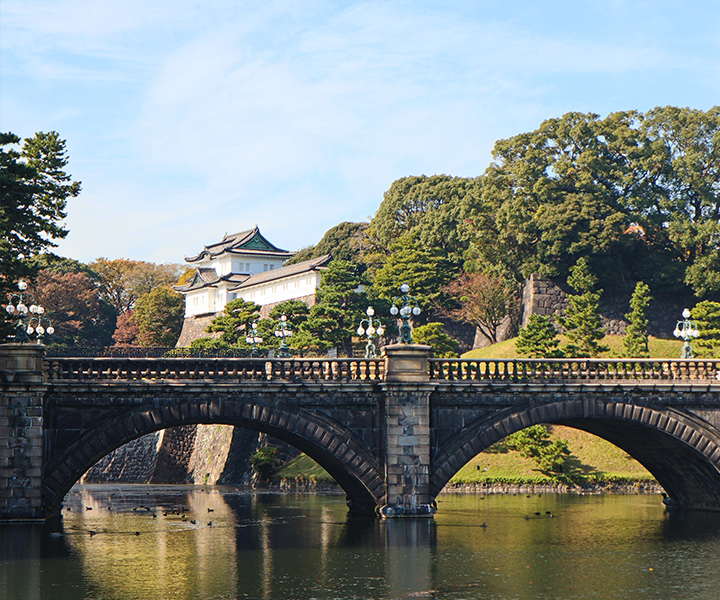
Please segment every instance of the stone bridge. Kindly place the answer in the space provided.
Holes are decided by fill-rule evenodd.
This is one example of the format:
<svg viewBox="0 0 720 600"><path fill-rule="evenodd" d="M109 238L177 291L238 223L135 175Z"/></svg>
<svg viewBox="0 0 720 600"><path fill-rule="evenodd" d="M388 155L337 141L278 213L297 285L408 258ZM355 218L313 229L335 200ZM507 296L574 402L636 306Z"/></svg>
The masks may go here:
<svg viewBox="0 0 720 600"><path fill-rule="evenodd" d="M351 511L387 516L432 515L434 499L453 475L475 455L508 435L533 424L554 423L582 429L614 443L643 464L665 489L671 507L720 510L720 360L558 360L453 360L428 358L429 347L414 345L388 346L382 359L45 358L44 347L36 344L0 345L0 519L42 519L57 513L66 492L96 461L127 442L157 430L187 424L229 424L264 432L305 452L329 472L346 492Z"/></svg>

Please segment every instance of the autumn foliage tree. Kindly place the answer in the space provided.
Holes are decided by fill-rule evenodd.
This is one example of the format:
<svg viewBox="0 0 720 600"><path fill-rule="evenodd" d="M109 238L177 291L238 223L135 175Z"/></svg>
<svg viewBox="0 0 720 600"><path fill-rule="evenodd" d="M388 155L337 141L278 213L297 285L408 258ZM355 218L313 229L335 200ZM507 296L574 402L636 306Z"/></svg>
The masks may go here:
<svg viewBox="0 0 720 600"><path fill-rule="evenodd" d="M450 317L474 325L490 343L496 343L498 339L498 329L505 319L512 314L518 302L516 289L507 285L500 277L491 274L462 272L460 276L445 287L445 292L457 302L457 307L443 311Z"/></svg>

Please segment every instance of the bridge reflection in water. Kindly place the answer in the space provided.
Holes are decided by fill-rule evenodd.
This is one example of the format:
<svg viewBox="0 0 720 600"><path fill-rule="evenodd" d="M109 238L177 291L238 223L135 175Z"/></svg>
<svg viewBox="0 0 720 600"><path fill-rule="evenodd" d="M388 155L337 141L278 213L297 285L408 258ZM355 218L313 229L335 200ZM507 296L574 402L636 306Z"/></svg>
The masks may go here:
<svg viewBox="0 0 720 600"><path fill-rule="evenodd" d="M40 517L57 511L65 494L87 469L112 450L143 435L165 428L196 423L236 425L264 432L303 451L329 472L346 492L352 512L389 516L432 516L434 498L457 471L481 451L514 432L537 423L555 423L582 429L611 441L644 465L665 489L673 506L680 508L720 509L720 360L432 360L425 345L388 346L383 359L44 358L41 345L0 346L3 398L7 398L6 428L13 477L0 503L0 517Z"/></svg>
<svg viewBox="0 0 720 600"><path fill-rule="evenodd" d="M441 509L435 519L387 519L347 518L342 496L253 495L226 488L97 485L75 487L67 496L62 529L50 537L39 528L0 526L0 582L9 598L100 598L162 600L167 598L202 600L243 597L268 599L357 598L395 599L400 598L612 598L620 600L666 597L669 589L676 600L715 600L720 581L716 558L720 552L720 513L665 514L653 496L508 496L485 497L442 494L439 498Z"/></svg>

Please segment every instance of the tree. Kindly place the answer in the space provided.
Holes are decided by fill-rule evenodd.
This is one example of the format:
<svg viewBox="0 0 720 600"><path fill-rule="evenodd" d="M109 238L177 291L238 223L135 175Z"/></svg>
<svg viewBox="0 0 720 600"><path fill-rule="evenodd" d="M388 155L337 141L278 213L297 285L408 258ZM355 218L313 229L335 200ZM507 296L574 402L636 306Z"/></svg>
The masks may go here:
<svg viewBox="0 0 720 600"><path fill-rule="evenodd" d="M459 343L449 335L443 331L443 324L439 322L434 322L416 327L413 331L413 341L417 344L424 344L430 346L432 355L437 358L457 358L459 353Z"/></svg>
<svg viewBox="0 0 720 600"><path fill-rule="evenodd" d="M140 296L136 304L133 315L139 331L137 340L141 346L148 346L170 347L175 345L181 332L185 305L183 297L173 291L170 286L158 286L151 291Z"/></svg>
<svg viewBox="0 0 720 600"><path fill-rule="evenodd" d="M448 302L448 296L444 288L454 277L457 270L439 249L415 244L410 238L404 237L392 245L392 253L382 267L375 273L372 288L373 294L389 301L400 295L400 285L407 283L410 288L410 294L417 299L423 312L418 319L421 323L429 318L431 309L445 307Z"/></svg>
<svg viewBox="0 0 720 600"><path fill-rule="evenodd" d="M530 316L527 327L522 328L516 341L516 348L520 356L532 358L558 358L564 356L563 352L558 347L560 342L557 336L557 332L550 319L546 316L534 314Z"/></svg>
<svg viewBox="0 0 720 600"><path fill-rule="evenodd" d="M328 230L317 245L302 249L290 259L283 264L286 266L330 254L333 258L352 262L359 266L365 238L365 233L369 224L365 222L343 222Z"/></svg>
<svg viewBox="0 0 720 600"><path fill-rule="evenodd" d="M586 258L580 258L571 270L567 283L579 293L567 296L569 303L563 316L557 316L559 324L563 327L570 342L562 348L566 356L575 357L595 357L609 349L599 343L604 337L604 330L599 312L599 301L602 290L595 291L596 277L591 273Z"/></svg>
<svg viewBox="0 0 720 600"><path fill-rule="evenodd" d="M70 347L102 347L113 345L112 334L115 328L116 315L114 309L99 297L94 282L84 273L64 272L42 269L32 283L32 293L34 300L45 308L45 316L55 329L55 333L45 338L46 344Z"/></svg>
<svg viewBox="0 0 720 600"><path fill-rule="evenodd" d="M692 317L696 322L699 335L695 343L703 357L709 357L720 358L720 302L704 301L697 304L692 310Z"/></svg>
<svg viewBox="0 0 720 600"><path fill-rule="evenodd" d="M505 439L505 446L510 450L515 450L522 456L534 460L538 467L539 471L548 476L555 478L566 474L567 459L571 456L568 443L563 440L558 439L551 441L547 428L543 425L533 425L517 432Z"/></svg>
<svg viewBox="0 0 720 600"><path fill-rule="evenodd" d="M650 142L661 151L662 160L658 183L661 192L647 211L653 220L658 236L669 242L678 260L683 264L685 281L692 287L698 297L705 297L720 292L720 163L717 159L720 148L720 106L714 106L707 111L667 106L653 109L645 117L641 129Z"/></svg>
<svg viewBox="0 0 720 600"><path fill-rule="evenodd" d="M277 471L277 465L276 456L279 448L274 447L263 447L253 454L251 455L249 460L252 467L255 471L259 479L267 481L273 477Z"/></svg>
<svg viewBox="0 0 720 600"><path fill-rule="evenodd" d="M468 245L468 238L462 215L466 205L479 195L479 180L442 175L405 177L395 181L384 195L383 200L367 231L367 247L365 261L374 269L382 265L395 251L392 246L402 238L406 238L417 247L432 248L457 267L462 263L462 256Z"/></svg>
<svg viewBox="0 0 720 600"><path fill-rule="evenodd" d="M299 329L301 343L307 343L311 338L315 340L314 346L320 349L341 346L348 355L352 355L352 340L361 318L363 318L368 305L368 297L364 289L368 282L351 262L342 260L333 260L322 274L321 282L316 293L316 303L310 309L309 316Z"/></svg>
<svg viewBox="0 0 720 600"><path fill-rule="evenodd" d="M101 280L100 287L101 295L117 309L119 315L133 309L139 297L143 294L148 293L158 286L168 286L176 283L181 274L182 270L178 265L170 264L164 264L160 265L148 262L125 259L109 259L101 257L89 264L91 268L99 274Z"/></svg>
<svg viewBox="0 0 720 600"><path fill-rule="evenodd" d="M64 169L68 162L65 143L56 132L40 133L25 140L21 149L17 148L21 139L13 133L0 133L0 247L0 298L4 299L7 294L15 291L15 284L18 279L32 277L37 271L25 259L57 245L53 240L65 238L68 231L60 222L66 217L65 211L68 199L80 193L80 182L71 182L71 177L65 173ZM0 321L0 330L7 327Z"/></svg>
<svg viewBox="0 0 720 600"><path fill-rule="evenodd" d="M472 273L462 272L459 277L446 286L444 290L460 306L443 311L451 318L469 323L475 326L491 344L497 342L498 329L507 316L511 314L518 301L515 286L509 286L498 276L482 273Z"/></svg>
<svg viewBox="0 0 720 600"><path fill-rule="evenodd" d="M220 340L229 347L249 348L250 346L245 339L249 335L251 323L260 320L260 306L253 302L246 301L242 298L238 298L227 303L222 314L214 318L210 325L205 330L209 332L221 333ZM262 337L267 338L266 334Z"/></svg>
<svg viewBox="0 0 720 600"><path fill-rule="evenodd" d="M137 345L138 339L140 332L139 327L135 321L133 311L130 310L118 316L115 331L112 336L115 341L115 346L132 346Z"/></svg>
<svg viewBox="0 0 720 600"><path fill-rule="evenodd" d="M648 307L652 299L649 286L643 282L638 282L636 286L630 301L631 312L625 315L629 322L625 334L623 341L625 350L624 356L634 358L646 358L650 356L648 342L648 319L646 313Z"/></svg>

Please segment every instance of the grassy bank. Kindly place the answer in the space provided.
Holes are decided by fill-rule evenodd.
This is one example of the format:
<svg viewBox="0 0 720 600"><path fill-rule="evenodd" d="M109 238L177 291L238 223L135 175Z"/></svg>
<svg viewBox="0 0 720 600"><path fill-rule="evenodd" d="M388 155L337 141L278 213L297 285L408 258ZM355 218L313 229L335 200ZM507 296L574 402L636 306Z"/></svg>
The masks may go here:
<svg viewBox="0 0 720 600"><path fill-rule="evenodd" d="M572 455L569 465L573 473L580 476L589 483L603 483L645 481L653 481L652 475L637 462L619 448L602 439L582 431L562 426L548 426L552 439L560 438L568 442ZM502 445L497 445L471 459L451 480L452 485L485 483L518 484L532 483L537 484L552 483L552 479L538 472L533 461L521 456L516 452L503 450ZM333 481L330 475L306 455L300 455L285 465L279 472L280 477L288 479L296 479L321 483Z"/></svg>
<svg viewBox="0 0 720 600"><path fill-rule="evenodd" d="M463 354L463 358L478 359L502 359L521 358L517 353L515 345L516 337L487 347L475 349ZM651 337L649 339L649 350L652 358L679 358L682 344L680 340ZM624 351L623 342L624 336L606 336L603 340L602 344L609 347L609 351L600 355L601 358L609 358L620 357ZM567 342L567 337L559 336L561 346Z"/></svg>
<svg viewBox="0 0 720 600"><path fill-rule="evenodd" d="M560 426L548 426L552 440L557 438L567 441L572 455L569 466L574 475L589 483L646 482L654 480L651 474L635 460L620 449L600 438L576 429ZM501 443L476 456L451 479L451 484L543 484L552 483L552 479L538 472L533 461L521 456L517 452L504 450ZM329 474L306 455L301 455L285 465L279 472L279 477L324 483L333 481ZM514 338L485 348L476 349L464 354L463 358L494 358L507 359L518 358ZM680 356L681 341L650 337L649 344L651 358L676 358ZM602 343L610 348L602 357L611 358L621 356L623 349L623 336L606 336ZM568 341L561 336L561 344Z"/></svg>

